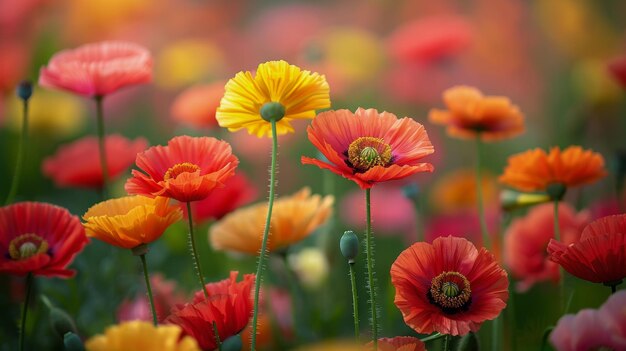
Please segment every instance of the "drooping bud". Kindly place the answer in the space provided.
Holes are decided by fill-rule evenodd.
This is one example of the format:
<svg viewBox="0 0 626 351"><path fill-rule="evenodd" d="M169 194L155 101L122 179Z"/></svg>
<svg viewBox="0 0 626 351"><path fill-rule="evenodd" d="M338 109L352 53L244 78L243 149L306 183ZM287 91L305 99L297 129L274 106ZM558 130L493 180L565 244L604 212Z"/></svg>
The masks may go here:
<svg viewBox="0 0 626 351"><path fill-rule="evenodd" d="M272 122L272 121L277 122L281 120L284 116L286 111L284 106L278 102L267 102L261 107L260 112L261 116L265 121Z"/></svg>
<svg viewBox="0 0 626 351"><path fill-rule="evenodd" d="M241 351L243 345L241 337L238 333L235 335L230 337L223 341L221 349L223 350L221 351Z"/></svg>
<svg viewBox="0 0 626 351"><path fill-rule="evenodd" d="M72 317L65 311L57 307L52 305L48 298L45 296L40 297L49 310L49 318L50 324L55 332L60 338L64 338L65 335L70 332L73 333L77 333L77 328L75 323Z"/></svg>
<svg viewBox="0 0 626 351"><path fill-rule="evenodd" d="M85 349L82 341L78 336L78 335L72 332L68 332L63 336L64 342L64 346L66 351L85 351Z"/></svg>
<svg viewBox="0 0 626 351"><path fill-rule="evenodd" d="M27 100L32 96L33 88L32 83L29 81L25 80L21 82L20 82L17 87L16 89L16 93L19 98L23 100Z"/></svg>
<svg viewBox="0 0 626 351"><path fill-rule="evenodd" d="M353 231L345 231L340 240L340 249L343 256L347 259L349 264L354 264L359 250L359 243L358 238Z"/></svg>

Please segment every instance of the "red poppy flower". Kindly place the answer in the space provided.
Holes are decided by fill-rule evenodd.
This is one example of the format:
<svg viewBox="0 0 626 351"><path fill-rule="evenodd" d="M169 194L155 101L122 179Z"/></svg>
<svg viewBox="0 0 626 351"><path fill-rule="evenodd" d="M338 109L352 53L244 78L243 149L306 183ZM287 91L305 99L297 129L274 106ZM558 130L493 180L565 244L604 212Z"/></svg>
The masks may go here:
<svg viewBox="0 0 626 351"><path fill-rule="evenodd" d="M626 56L622 56L611 61L608 65L608 70L612 75L619 83L622 87L626 88Z"/></svg>
<svg viewBox="0 0 626 351"><path fill-rule="evenodd" d="M0 249L2 253L0 257L0 273L5 273L23 276L29 273L42 276L67 278L73 276L75 272L66 268L71 262L77 253L81 251L88 241L82 225L77 217L70 214L66 209L46 203L34 202L23 202L0 208Z"/></svg>
<svg viewBox="0 0 626 351"><path fill-rule="evenodd" d="M401 253L391 267L391 280L396 289L395 303L402 313L405 323L419 333L429 334L436 331L444 334L461 335L477 331L483 321L495 319L507 304L509 283L506 271L499 267L493 255L483 248L479 250L470 242L462 238L449 236L435 239L432 244L417 242Z"/></svg>
<svg viewBox="0 0 626 351"><path fill-rule="evenodd" d="M54 155L45 159L42 168L44 174L52 179L58 187L75 187L102 188L103 180L101 167L98 156L98 141L96 137L88 136L60 147ZM110 178L114 179L131 166L137 154L147 148L147 141L143 138L138 138L132 141L120 135L114 134L107 136L105 140L108 170Z"/></svg>
<svg viewBox="0 0 626 351"><path fill-rule="evenodd" d="M257 196L257 190L243 174L238 173L225 181L224 187L213 190L208 197L202 200L194 202L191 206L194 221L199 223L208 220L218 220L222 218L227 214L242 206L247 204L254 200ZM186 217L187 212L186 206L181 206Z"/></svg>
<svg viewBox="0 0 626 351"><path fill-rule="evenodd" d="M174 119L197 128L210 128L218 125L215 115L225 91L224 87L226 83L225 81L219 81L211 84L195 86L187 89L177 96L171 107L171 114Z"/></svg>
<svg viewBox="0 0 626 351"><path fill-rule="evenodd" d="M384 351L426 351L425 344L420 339L413 337L395 337L391 338L382 338L378 339L377 345L379 350ZM368 350L372 350L373 342L367 343Z"/></svg>
<svg viewBox="0 0 626 351"><path fill-rule="evenodd" d="M622 214L601 218L588 225L584 230L579 241L567 245L553 239L549 242L547 250L551 260L559 264L569 273L581 279L597 283L603 283L607 285L618 285L626 276L626 215Z"/></svg>
<svg viewBox="0 0 626 351"><path fill-rule="evenodd" d="M185 335L193 336L203 350L214 350L217 346L213 330L213 323L216 323L219 336L222 341L242 331L246 326L252 314L251 290L254 284L255 278L254 274L245 274L242 282L235 282L239 272L231 272L229 278L216 283L207 284L206 288L209 298L205 298L202 291L196 293L192 302L184 305L180 305L172 309L171 315L164 322L181 326Z"/></svg>
<svg viewBox="0 0 626 351"><path fill-rule="evenodd" d="M127 86L150 82L152 78L152 59L148 50L141 46L133 43L118 41L105 41L97 43L87 44L72 50L65 50L55 54L50 60L47 67L42 67L40 71L39 83L41 86L66 90L81 95L91 97L107 95Z"/></svg>
<svg viewBox="0 0 626 351"><path fill-rule="evenodd" d="M507 231L504 238L505 261L512 275L520 279L517 285L518 291L525 291L538 282L550 280L556 283L560 277L558 266L547 257L546 247L550 239L554 237L554 204L546 203L532 208L527 215L512 222ZM583 229L590 219L588 212L576 213L572 207L565 203L559 203L559 222L561 239L567 244L573 243L579 239Z"/></svg>
<svg viewBox="0 0 626 351"><path fill-rule="evenodd" d="M417 162L422 158L434 152L433 147L423 126L409 117L399 119L392 113L384 112L380 113L376 110L359 108L353 113L347 110L328 111L319 114L307 129L309 139L326 158L328 162L303 156L301 160L303 164L312 164L331 171L355 182L363 189L371 188L376 183L404 178L419 172L433 172L432 164Z"/></svg>
<svg viewBox="0 0 626 351"><path fill-rule="evenodd" d="M142 195L151 197L160 196L170 197L181 202L187 202L205 199L214 188L222 186L225 181L234 174L234 171L238 164L238 159L232 154L230 144L211 137L199 137L179 136L170 140L167 146L154 146L136 156L136 165L146 173L135 170L132 171L132 177L126 183L125 188L128 193Z"/></svg>
<svg viewBox="0 0 626 351"><path fill-rule="evenodd" d="M389 46L391 54L399 60L413 62L429 62L456 54L468 47L472 39L472 29L469 23L461 17L457 16L435 16L417 20L405 24L399 27L394 31L389 39Z"/></svg>

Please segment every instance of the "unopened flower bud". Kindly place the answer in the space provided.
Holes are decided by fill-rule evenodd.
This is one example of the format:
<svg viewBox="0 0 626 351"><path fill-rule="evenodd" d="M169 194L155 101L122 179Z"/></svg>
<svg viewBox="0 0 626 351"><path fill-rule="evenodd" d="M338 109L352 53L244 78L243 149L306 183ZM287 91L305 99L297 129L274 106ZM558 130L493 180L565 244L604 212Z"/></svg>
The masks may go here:
<svg viewBox="0 0 626 351"><path fill-rule="evenodd" d="M19 98L23 100L27 100L32 96L33 88L32 83L29 81L25 80L21 82L20 82L17 87L16 89L16 93Z"/></svg>
<svg viewBox="0 0 626 351"><path fill-rule="evenodd" d="M55 332L60 338L64 337L66 333L70 332L77 333L77 329L74 321L72 317L65 311L59 308L52 305L52 304L46 296L41 296L42 300L49 310L49 318L50 324Z"/></svg>
<svg viewBox="0 0 626 351"><path fill-rule="evenodd" d="M353 231L345 231L340 240L340 249L343 255L348 261L348 263L353 264L358 254L359 248L359 242L357 237Z"/></svg>
<svg viewBox="0 0 626 351"><path fill-rule="evenodd" d="M235 335L228 338L222 342L222 348L221 346L222 351L241 351L243 345L241 337L238 333Z"/></svg>
<svg viewBox="0 0 626 351"><path fill-rule="evenodd" d="M85 349L83 343L79 337L75 333L71 332L67 332L63 337L64 341L64 346L66 351L85 351Z"/></svg>
<svg viewBox="0 0 626 351"><path fill-rule="evenodd" d="M509 190L503 190L500 195L500 200L501 208L505 211L510 211L551 201L550 196L542 193L520 193L515 191Z"/></svg>

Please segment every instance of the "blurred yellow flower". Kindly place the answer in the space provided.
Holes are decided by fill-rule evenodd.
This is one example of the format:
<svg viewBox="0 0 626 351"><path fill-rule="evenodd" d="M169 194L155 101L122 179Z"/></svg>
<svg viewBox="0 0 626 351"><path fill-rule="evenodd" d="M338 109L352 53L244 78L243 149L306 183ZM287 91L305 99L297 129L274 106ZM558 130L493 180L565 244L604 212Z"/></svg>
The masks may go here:
<svg viewBox="0 0 626 351"><path fill-rule="evenodd" d="M284 110L284 117L277 122L277 134L285 134L294 131L290 121L294 119L311 119L315 117L316 110L330 107L329 87L324 75L303 70L282 60L263 63L259 65L254 76L250 71L237 73L226 85L225 94L216 113L216 118L220 126L227 128L231 131L235 131L246 128L250 134L254 134L259 137L266 135L271 137L271 124L262 118L261 109L269 103L278 103Z"/></svg>
<svg viewBox="0 0 626 351"><path fill-rule="evenodd" d="M163 48L158 54L156 59L155 76L155 83L160 87L167 89L174 89L216 77L225 65L225 59L222 50L216 45L209 41L205 41L188 39L175 42Z"/></svg>
<svg viewBox="0 0 626 351"><path fill-rule="evenodd" d="M169 198L162 197L150 198L142 196L128 196L101 202L91 207L83 216L87 236L93 237L118 247L131 249L142 244L147 244L158 239L169 226L182 218L182 213L179 207L169 205Z"/></svg>
<svg viewBox="0 0 626 351"><path fill-rule="evenodd" d="M620 87L607 70L606 60L594 59L588 59L577 62L573 69L572 76L574 86L579 92L587 104L595 106L613 103L619 101L622 93Z"/></svg>
<svg viewBox="0 0 626 351"><path fill-rule="evenodd" d="M310 188L304 188L295 194L275 199L270 228L270 234L267 249L271 252L282 249L303 239L324 223L331 215L334 198L330 196L311 195ZM267 213L267 203L258 203L235 211L214 224L210 229L210 241L214 249L233 251L257 255L261 247L264 226Z"/></svg>
<svg viewBox="0 0 626 351"><path fill-rule="evenodd" d="M315 248L305 248L298 252L289 256L288 261L290 267L297 275L304 286L314 289L320 286L324 281L328 275L328 262L322 250Z"/></svg>
<svg viewBox="0 0 626 351"><path fill-rule="evenodd" d="M150 322L142 321L131 321L112 326L107 328L104 334L97 335L86 341L85 346L87 351L144 351L148 350L171 351L200 351L198 346L196 340L189 336L180 338L182 330L178 325L162 325L155 327Z"/></svg>
<svg viewBox="0 0 626 351"><path fill-rule="evenodd" d="M456 212L460 210L469 210L475 208L477 203L476 178L475 172L468 169L460 169L452 172L440 177L433 187L430 198L430 201L437 210L444 213ZM496 178L488 174L482 174L482 192L486 207L495 204L498 200L497 185Z"/></svg>
<svg viewBox="0 0 626 351"><path fill-rule="evenodd" d="M32 134L52 136L59 139L63 139L74 135L83 129L86 123L84 105L78 97L66 93L35 88L33 96L29 101L29 130ZM22 101L16 97L8 100L7 127L17 132L21 131L22 117Z"/></svg>
<svg viewBox="0 0 626 351"><path fill-rule="evenodd" d="M79 42L85 42L97 40L101 40L103 36L110 37L111 33L125 26L135 23L141 18L149 14L154 8L152 1L148 0L70 0L67 7L68 13L66 17L67 34Z"/></svg>

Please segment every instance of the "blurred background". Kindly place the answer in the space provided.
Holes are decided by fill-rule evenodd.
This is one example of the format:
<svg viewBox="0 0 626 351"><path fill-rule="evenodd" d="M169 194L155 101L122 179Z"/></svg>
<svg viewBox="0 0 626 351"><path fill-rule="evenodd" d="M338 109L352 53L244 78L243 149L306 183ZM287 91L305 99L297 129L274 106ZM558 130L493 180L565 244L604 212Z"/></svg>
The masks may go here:
<svg viewBox="0 0 626 351"><path fill-rule="evenodd" d="M376 187L372 192L373 214L383 336L414 335L393 304L394 289L389 280L389 268L399 253L415 240L450 234L464 236L479 244L480 231L475 213L474 150L467 142L448 138L443 129L426 121L429 109L443 106L441 91L458 84L475 86L488 95L507 95L526 116L527 132L518 138L487 145L484 186L490 229L501 244L507 223L526 212L502 213L499 208L497 179L509 155L535 147L581 145L604 154L612 174L596 185L568 193L567 202L588 219L617 212L617 201L621 199L622 160L626 149L626 93L606 68L609 61L626 54L626 1L612 0L495 1L347 0L325 1L161 0L0 0L0 194L7 194L13 172L21 122L21 106L13 91L17 83L25 78L37 82L39 70L58 51L101 40L121 39L147 46L154 58L154 83L123 90L105 99L106 132L145 138L150 145L164 144L174 135L212 136L229 141L241 162L238 172L246 176L254 190L248 201L266 201L270 140L249 136L244 130L232 134L218 127L213 116L227 80L240 70L254 70L259 63L280 58L305 69L325 74L331 88L332 109L375 108L414 118L425 126L437 152L426 161L435 164L435 172ZM270 260L267 284L275 328L266 341L268 350L288 349L292 345L352 335L352 309L347 264L338 251L338 240L345 229L362 232L364 225L362 192L352 183L317 168L300 164L300 155L317 156L314 147L306 140L306 121L296 126L296 132L280 139L279 197L309 186L316 193L337 195L334 220L303 242L290 248L288 254L297 257L303 252L316 252L290 268L300 275L299 325L293 326L283 268ZM82 336L98 334L119 318L121 304L143 294L140 263L128 253L93 240L72 265L79 273L71 280L37 278L35 289L76 318ZM66 93L36 87L31 102L31 134L18 199L57 203L79 216L100 199L96 190L56 186L42 171L42 163L62 145L95 132L95 106L93 101ZM505 349L537 350L546 327L555 323L559 314L553 300L557 293L554 283L544 282L514 296L515 305L504 311ZM152 271L175 283L178 295L189 296L196 283L186 242L185 223L178 223L152 246L149 258ZM200 251L208 282L226 278L230 269L249 274L255 270L256 258L213 251L205 238L210 222L199 223ZM23 293L23 280L0 276L0 338L2 350L13 350ZM62 349L61 342L46 322L44 304L35 300L29 325L30 344L46 350ZM606 288L579 281L570 311L599 306L608 294ZM356 266L359 280L362 316L366 316L365 268L361 259ZM114 196L124 196L123 184L130 171L116 180ZM483 346L489 347L489 323L485 323L480 335Z"/></svg>

